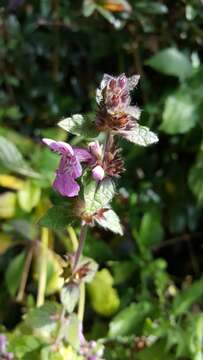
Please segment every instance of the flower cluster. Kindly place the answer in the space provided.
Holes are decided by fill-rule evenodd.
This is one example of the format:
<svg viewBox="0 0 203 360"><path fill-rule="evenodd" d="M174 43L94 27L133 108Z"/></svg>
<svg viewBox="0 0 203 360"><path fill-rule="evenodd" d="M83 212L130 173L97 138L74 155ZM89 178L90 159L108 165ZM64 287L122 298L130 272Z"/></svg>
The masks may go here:
<svg viewBox="0 0 203 360"><path fill-rule="evenodd" d="M119 132L128 131L135 127L136 123L140 116L140 109L136 106L131 106L131 98L130 93L138 83L140 77L136 75L129 78L127 78L124 73L117 77L113 77L109 75L105 74L101 83L100 87L97 91L97 97L96 97L99 108L99 110L96 121L96 124L99 129L103 131L107 131L112 130L119 133Z"/></svg>
<svg viewBox="0 0 203 360"><path fill-rule="evenodd" d="M110 134L108 143L105 149L100 145L98 141L90 142L87 149L72 146L64 142L47 139L42 140L51 150L60 154L61 158L59 166L53 186L62 196L74 197L79 194L80 187L76 179L82 176L82 163L91 168L93 178L97 181L103 180L105 176L117 177L123 172L123 161L120 156L120 149L117 147L113 138L113 134L118 134L126 138L131 141L135 130L137 135L137 121L140 116L140 109L136 106L132 106L130 93L138 83L139 79L138 75L128 78L123 74L117 77L113 77L109 75L105 74L100 87L97 91L96 97L99 109L96 119L96 127L101 131L108 131ZM151 143L157 141L156 136L152 133Z"/></svg>
<svg viewBox="0 0 203 360"><path fill-rule="evenodd" d="M82 331L82 324L79 330L80 348L80 355L84 357L82 358L85 360L105 360L103 359L104 351L104 346L100 343L93 340L88 342L85 338Z"/></svg>

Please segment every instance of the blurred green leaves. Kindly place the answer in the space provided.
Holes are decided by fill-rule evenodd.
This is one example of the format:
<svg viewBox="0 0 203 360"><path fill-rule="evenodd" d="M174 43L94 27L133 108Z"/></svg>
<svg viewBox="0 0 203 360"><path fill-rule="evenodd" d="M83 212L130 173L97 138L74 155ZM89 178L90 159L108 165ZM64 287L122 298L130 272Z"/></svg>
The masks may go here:
<svg viewBox="0 0 203 360"><path fill-rule="evenodd" d="M188 57L182 52L175 48L168 48L160 51L151 57L146 63L146 64L150 66L157 71L161 73L166 75L170 75L178 77L180 80L184 80L185 78L190 77L193 71L193 68L191 63Z"/></svg>
<svg viewBox="0 0 203 360"><path fill-rule="evenodd" d="M39 178L39 174L33 170L25 160L19 151L14 144L9 141L5 138L1 136L0 137L0 160L4 167L11 171L11 172L15 172L25 176L36 178Z"/></svg>
<svg viewBox="0 0 203 360"><path fill-rule="evenodd" d="M88 285L88 289L91 303L94 310L99 314L105 316L110 316L116 312L118 310L120 302L119 297L117 292L113 287L114 280L108 269L103 269L97 272L92 282Z"/></svg>

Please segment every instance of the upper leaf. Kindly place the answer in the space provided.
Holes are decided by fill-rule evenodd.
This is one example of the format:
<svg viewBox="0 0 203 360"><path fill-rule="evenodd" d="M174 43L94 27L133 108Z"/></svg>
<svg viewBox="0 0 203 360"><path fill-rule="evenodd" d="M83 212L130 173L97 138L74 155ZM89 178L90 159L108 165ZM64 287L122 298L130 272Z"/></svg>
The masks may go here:
<svg viewBox="0 0 203 360"><path fill-rule="evenodd" d="M116 213L111 209L109 209L103 213L102 217L95 217L96 222L102 227L111 231L118 234L123 235L123 230L121 225L120 220Z"/></svg>
<svg viewBox="0 0 203 360"><path fill-rule="evenodd" d="M76 114L72 116L64 119L59 122L58 125L63 129L70 133L88 138L93 138L97 136L98 135L97 130L93 123L89 117L84 118L81 114Z"/></svg>
<svg viewBox="0 0 203 360"><path fill-rule="evenodd" d="M84 178L84 190L85 210L86 212L91 215L95 213L99 210L103 208L108 205L108 204L112 199L115 193L115 188L113 183L110 178L107 178L102 181L98 183L88 177Z"/></svg>
<svg viewBox="0 0 203 360"><path fill-rule="evenodd" d="M139 125L138 124L135 128L129 131L121 131L119 132L123 137L129 141L138 145L145 146L158 142L158 138L156 134L154 133L147 127Z"/></svg>

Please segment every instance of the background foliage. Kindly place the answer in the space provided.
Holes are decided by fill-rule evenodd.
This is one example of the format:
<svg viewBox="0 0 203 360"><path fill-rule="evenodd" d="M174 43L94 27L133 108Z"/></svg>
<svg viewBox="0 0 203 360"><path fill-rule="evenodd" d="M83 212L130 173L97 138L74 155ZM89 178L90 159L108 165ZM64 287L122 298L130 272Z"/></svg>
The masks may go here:
<svg viewBox="0 0 203 360"><path fill-rule="evenodd" d="M183 359L202 360L203 314L202 208L203 196L203 84L202 50L203 40L203 3L197 0L167 1L131 0L131 11L124 11L126 4L120 0L121 8L112 9L109 0L99 1L42 0L38 1L9 0L0 2L0 68L1 72L0 109L0 223L0 319L3 332L9 331L10 347L17 359L37 359L38 349L43 348L39 338L31 336L30 324L20 324L23 315L34 307L39 273L39 241L41 232L38 221L52 202L57 202L55 194L49 189L58 160L56 156L41 146L41 136L48 136L64 140L67 134L55 126L62 117L93 110L95 106L95 89L104 73L116 74L124 72L128 75L139 73L142 77L133 101L142 107L141 123L148 125L159 133L160 143L147 149L123 144L127 171L119 182L119 191L114 206L121 217L125 230L124 238L95 229L89 232L84 254L93 257L100 265L98 273L88 288L87 310L85 320L86 335L90 338L105 338L106 348L106 359L136 359L140 360ZM55 253L63 254L71 249L71 228L61 231L57 225L55 230L49 233L49 264L46 290L47 298L57 306L60 283L60 266ZM25 296L22 281L23 269L31 264ZM44 349L42 359L51 358ZM37 327L43 332L46 321Z"/></svg>

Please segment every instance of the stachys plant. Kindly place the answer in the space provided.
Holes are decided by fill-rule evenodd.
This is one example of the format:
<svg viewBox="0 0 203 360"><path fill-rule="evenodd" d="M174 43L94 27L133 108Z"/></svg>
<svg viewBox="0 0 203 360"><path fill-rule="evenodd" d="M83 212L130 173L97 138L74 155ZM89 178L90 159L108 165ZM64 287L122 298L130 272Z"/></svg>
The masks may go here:
<svg viewBox="0 0 203 360"><path fill-rule="evenodd" d="M57 125L81 139L83 147L73 146L65 142L45 138L42 142L61 157L54 182L53 187L63 198L63 205L52 207L41 220L41 225L45 227L52 225L59 219L65 227L79 220L81 224L78 245L74 252L67 255L63 265L64 269L64 284L61 290L60 298L63 307L60 317L60 326L57 338L53 345L53 351L57 351L60 344L70 343L79 359L94 360L103 359L103 343L93 341L87 342L83 335L83 323L84 303L80 298L84 298L84 283L91 281L97 270L97 264L92 260L82 255L85 240L88 228L98 225L107 230L123 235L123 228L118 216L111 207L111 203L116 191L116 180L124 172L124 160L121 154L121 149L117 144L117 138L121 137L134 144L144 146L150 145L158 141L157 136L146 127L139 124L139 120L141 112L137 106L131 104L131 93L138 83L140 75L134 75L128 79L124 73L116 77L105 74L96 93L96 99L98 107L94 121L88 117L77 114L63 120ZM75 334L76 338L74 345L67 337L73 326L77 328ZM77 305L79 309L77 317L74 311Z"/></svg>

